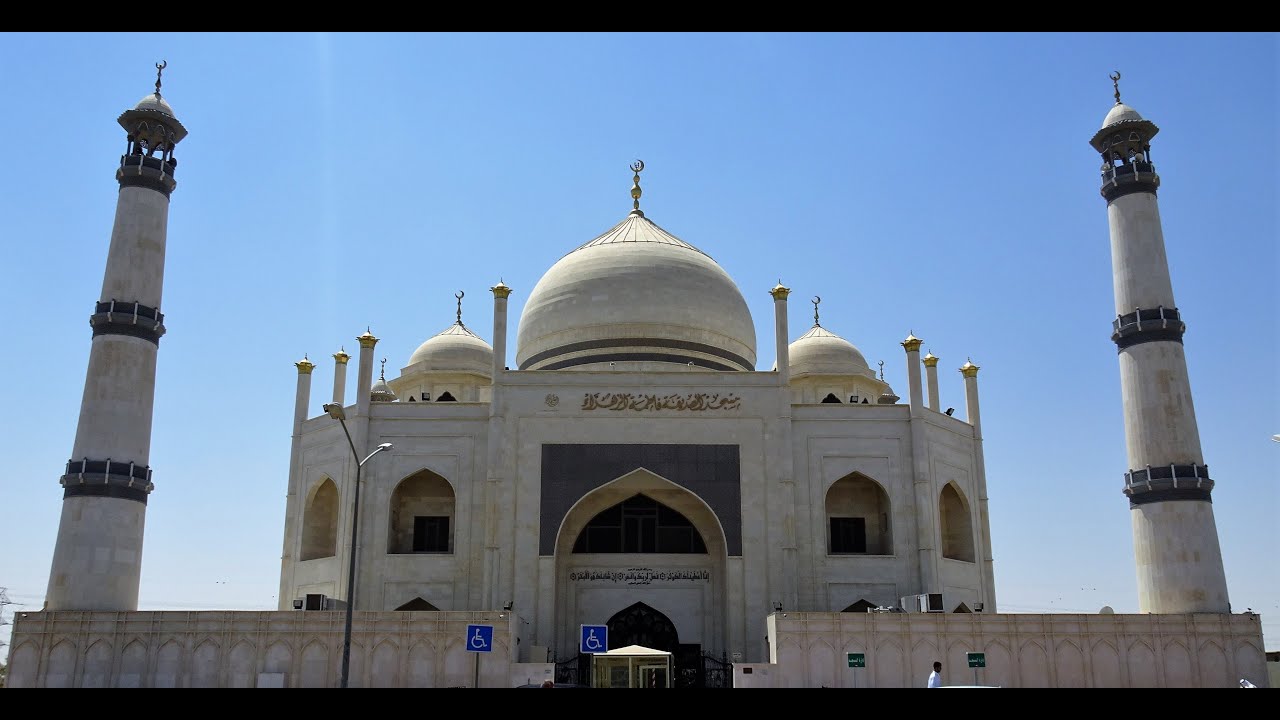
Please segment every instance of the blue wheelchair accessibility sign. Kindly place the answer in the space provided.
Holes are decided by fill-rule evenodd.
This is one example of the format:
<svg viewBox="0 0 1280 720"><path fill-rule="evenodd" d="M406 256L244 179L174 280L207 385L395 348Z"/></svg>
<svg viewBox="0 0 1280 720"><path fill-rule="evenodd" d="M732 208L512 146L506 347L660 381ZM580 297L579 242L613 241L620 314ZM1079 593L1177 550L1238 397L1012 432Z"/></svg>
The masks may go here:
<svg viewBox="0 0 1280 720"><path fill-rule="evenodd" d="M580 652L585 654L600 653L605 653L608 649L607 637L608 629L606 625L581 625L580 642Z"/></svg>
<svg viewBox="0 0 1280 720"><path fill-rule="evenodd" d="M493 646L493 626L485 625L467 625L466 650L470 652L492 652Z"/></svg>

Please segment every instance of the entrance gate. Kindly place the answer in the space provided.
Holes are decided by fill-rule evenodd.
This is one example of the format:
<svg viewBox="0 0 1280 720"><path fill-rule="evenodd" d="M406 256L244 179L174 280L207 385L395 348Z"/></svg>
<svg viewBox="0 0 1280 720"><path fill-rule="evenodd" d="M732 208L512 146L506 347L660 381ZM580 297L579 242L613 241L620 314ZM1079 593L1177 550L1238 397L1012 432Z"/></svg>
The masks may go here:
<svg viewBox="0 0 1280 720"><path fill-rule="evenodd" d="M637 602L613 615L607 622L609 649L637 645L673 653L673 670L672 687L732 687L731 665L725 656L717 657L702 651L702 645L695 643L680 643L676 627L666 615L642 602ZM589 655L579 654L556 664L556 682L590 685L591 659Z"/></svg>

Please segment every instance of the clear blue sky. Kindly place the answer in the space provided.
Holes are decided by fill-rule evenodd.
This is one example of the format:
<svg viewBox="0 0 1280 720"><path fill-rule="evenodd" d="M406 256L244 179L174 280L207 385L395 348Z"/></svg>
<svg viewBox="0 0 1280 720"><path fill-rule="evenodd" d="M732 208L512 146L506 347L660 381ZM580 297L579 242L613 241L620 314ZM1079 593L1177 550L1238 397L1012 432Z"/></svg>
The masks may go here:
<svg viewBox="0 0 1280 720"><path fill-rule="evenodd" d="M117 193L114 171L126 140L115 118L153 88L156 61L167 60L163 92L191 133L177 150L179 186L172 199L151 459L157 485L148 505L140 608L275 608L297 360L306 352L317 362L311 413L318 414L332 381L332 354L370 326L397 372L419 343L452 323L455 291L465 290L464 321L490 340L491 286L501 277L512 287L509 364L514 364L516 319L536 280L564 253L612 226L630 209L628 162L645 160L643 208L656 223L714 256L741 287L756 321L760 369L773 363L771 288L779 279L794 289L790 325L796 337L810 324L810 296L822 295L823 324L856 344L906 400L904 337L912 330L942 362L942 401L963 414L962 362L978 363L998 601L1003 611L1137 611L1130 511L1121 490L1126 461L1116 349L1109 339L1113 300L1106 208L1098 193L1098 158L1087 143L1114 101L1108 73L1120 69L1122 98L1161 128L1152 152L1163 182L1159 199L1177 303L1188 323L1186 352L1233 607L1261 611L1269 649L1280 649L1280 581L1276 560L1280 464L1277 335L1277 34L884 34L328 35L0 34L0 122L11 168L0 179L0 238L11 333L0 371L11 385L3 421L0 586L29 610L43 602L61 506L58 478L72 448L90 343L88 316L99 293Z"/></svg>

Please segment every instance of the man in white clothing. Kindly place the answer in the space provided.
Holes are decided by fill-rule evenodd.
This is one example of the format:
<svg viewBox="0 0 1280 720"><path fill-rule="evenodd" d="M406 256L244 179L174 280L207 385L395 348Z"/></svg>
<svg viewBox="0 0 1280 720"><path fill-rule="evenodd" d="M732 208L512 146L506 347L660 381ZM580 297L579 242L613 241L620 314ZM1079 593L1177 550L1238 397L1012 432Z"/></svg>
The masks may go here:
<svg viewBox="0 0 1280 720"><path fill-rule="evenodd" d="M941 673L942 667L941 662L935 661L933 664L933 670L928 679L927 688L937 688L942 687Z"/></svg>

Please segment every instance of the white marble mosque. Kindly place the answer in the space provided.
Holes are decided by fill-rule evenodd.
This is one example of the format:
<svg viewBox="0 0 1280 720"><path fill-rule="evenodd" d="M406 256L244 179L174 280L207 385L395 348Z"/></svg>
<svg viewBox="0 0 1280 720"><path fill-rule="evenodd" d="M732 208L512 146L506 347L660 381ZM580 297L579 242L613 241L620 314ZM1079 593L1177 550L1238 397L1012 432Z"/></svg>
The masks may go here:
<svg viewBox="0 0 1280 720"><path fill-rule="evenodd" d="M1234 686L1241 676L1266 684L1260 621L1253 613L1230 614L1210 495L1214 484L1201 454L1158 212L1150 141L1158 130L1118 97L1091 143L1103 158L1102 191L1110 221L1117 306L1112 338L1119 352L1130 463L1119 482L1132 507L1141 614L1107 616L1002 614L995 593L977 367L971 360L944 366L913 334L900 341L908 379L904 401L867 362L854 339L823 323L817 297L810 327L788 328L789 287L739 286L710 255L642 211L641 161L632 165L631 209L597 237L572 240L529 293L515 333L515 365L508 368L508 298L522 290L498 281L483 304L458 291L454 317L419 345L381 342L372 332L317 341L358 344L356 396L345 398L347 352L334 353L332 395L312 403L313 361L299 360L287 494L277 612L138 612L145 504L153 483L148 458L169 194L176 188L174 147L187 133L159 89L155 91L119 118L128 140L117 174L121 189L102 294L96 304L86 389L72 455L63 475L63 512L44 611L19 614L13 635L11 686L336 686L349 675L351 686L499 686L585 678L589 657L578 655L581 625L605 625L610 649L636 645L671 654L669 685L752 687L889 687L919 685L936 658L961 675L969 651L991 657L984 683L1011 686ZM757 341L743 290L774 298L774 367L756 367ZM467 653L464 627L492 625L494 653ZM939 388L964 385L963 418L940 410ZM864 655L865 672L853 674L850 654Z"/></svg>

